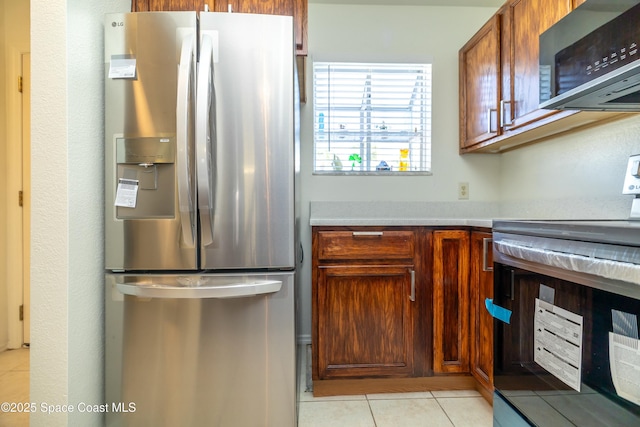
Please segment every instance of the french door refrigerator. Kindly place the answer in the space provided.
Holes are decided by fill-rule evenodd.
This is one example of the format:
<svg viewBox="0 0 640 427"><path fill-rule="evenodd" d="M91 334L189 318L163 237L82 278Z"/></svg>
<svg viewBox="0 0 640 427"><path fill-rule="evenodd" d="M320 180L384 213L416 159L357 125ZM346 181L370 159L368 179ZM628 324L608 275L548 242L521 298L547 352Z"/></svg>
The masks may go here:
<svg viewBox="0 0 640 427"><path fill-rule="evenodd" d="M105 185L106 348L105 367L107 425L154 426L292 426L296 425L295 284L298 246L296 194L298 131L298 109L292 17L246 14L174 12L108 14L105 18Z"/></svg>

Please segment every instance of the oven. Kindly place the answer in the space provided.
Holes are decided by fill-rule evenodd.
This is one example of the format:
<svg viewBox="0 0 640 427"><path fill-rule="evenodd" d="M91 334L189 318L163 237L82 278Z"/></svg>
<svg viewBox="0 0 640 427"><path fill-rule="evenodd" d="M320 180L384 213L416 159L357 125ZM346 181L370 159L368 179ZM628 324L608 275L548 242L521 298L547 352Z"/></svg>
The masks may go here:
<svg viewBox="0 0 640 427"><path fill-rule="evenodd" d="M640 426L640 352L638 336L638 318L640 314L640 221L494 221L494 299L486 301L487 308L494 317L494 426L510 427L519 426L561 427L566 426Z"/></svg>

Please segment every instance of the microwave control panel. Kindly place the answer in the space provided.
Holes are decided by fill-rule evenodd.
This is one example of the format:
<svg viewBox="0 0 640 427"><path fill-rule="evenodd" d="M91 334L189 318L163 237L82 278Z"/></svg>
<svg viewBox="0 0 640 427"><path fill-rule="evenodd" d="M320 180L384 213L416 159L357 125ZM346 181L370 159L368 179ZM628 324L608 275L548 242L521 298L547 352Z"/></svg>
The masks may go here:
<svg viewBox="0 0 640 427"><path fill-rule="evenodd" d="M632 155L629 159L626 172L623 189L623 194L633 194L640 195L640 154Z"/></svg>

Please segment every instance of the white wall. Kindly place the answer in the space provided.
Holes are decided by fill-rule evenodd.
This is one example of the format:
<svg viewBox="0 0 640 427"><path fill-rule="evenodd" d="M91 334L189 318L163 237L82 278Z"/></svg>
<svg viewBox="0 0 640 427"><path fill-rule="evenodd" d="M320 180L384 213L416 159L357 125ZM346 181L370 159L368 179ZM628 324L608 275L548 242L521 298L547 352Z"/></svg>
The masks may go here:
<svg viewBox="0 0 640 427"><path fill-rule="evenodd" d="M32 294L31 401L53 404L103 403L103 285L103 56L103 16L105 12L127 11L130 7L130 1L70 0L31 0L32 48L32 227L31 286ZM30 416L31 426L102 425L101 414L62 411L52 414L35 413Z"/></svg>
<svg viewBox="0 0 640 427"><path fill-rule="evenodd" d="M301 109L302 211L301 215L303 247L306 255L302 270L301 315L298 330L303 340L310 340L311 326L311 240L309 222L309 201L378 201L385 203L404 201L436 201L457 202L457 183L461 181L470 182L470 201L496 201L499 196L499 157L484 155L458 156L458 51L495 12L497 8L476 8L409 6L370 6L309 3L308 27L307 102ZM432 176L314 176L311 172L313 168L313 102L312 69L313 61L410 61L433 60Z"/></svg>
<svg viewBox="0 0 640 427"><path fill-rule="evenodd" d="M500 168L501 215L508 217L553 218L628 219L633 196L622 195L624 176L629 155L640 153L640 116L634 114L620 121L615 121L568 134L502 154Z"/></svg>

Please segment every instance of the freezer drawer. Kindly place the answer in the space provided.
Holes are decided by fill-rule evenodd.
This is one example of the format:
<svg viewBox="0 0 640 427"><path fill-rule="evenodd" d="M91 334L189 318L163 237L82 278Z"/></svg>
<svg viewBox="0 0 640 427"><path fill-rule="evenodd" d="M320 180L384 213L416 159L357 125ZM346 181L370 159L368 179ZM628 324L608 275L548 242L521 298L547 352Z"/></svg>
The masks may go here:
<svg viewBox="0 0 640 427"><path fill-rule="evenodd" d="M107 414L107 426L142 426L292 426L296 425L295 380L294 272L268 274L149 276L107 275L107 402L119 402L122 408L136 407L134 411ZM199 288L207 288L206 297L195 297ZM118 366L117 346L121 346L121 366ZM230 297L234 288L244 296ZM168 298L161 297L163 289L168 292ZM137 292L142 296L124 295L123 291L128 294Z"/></svg>

